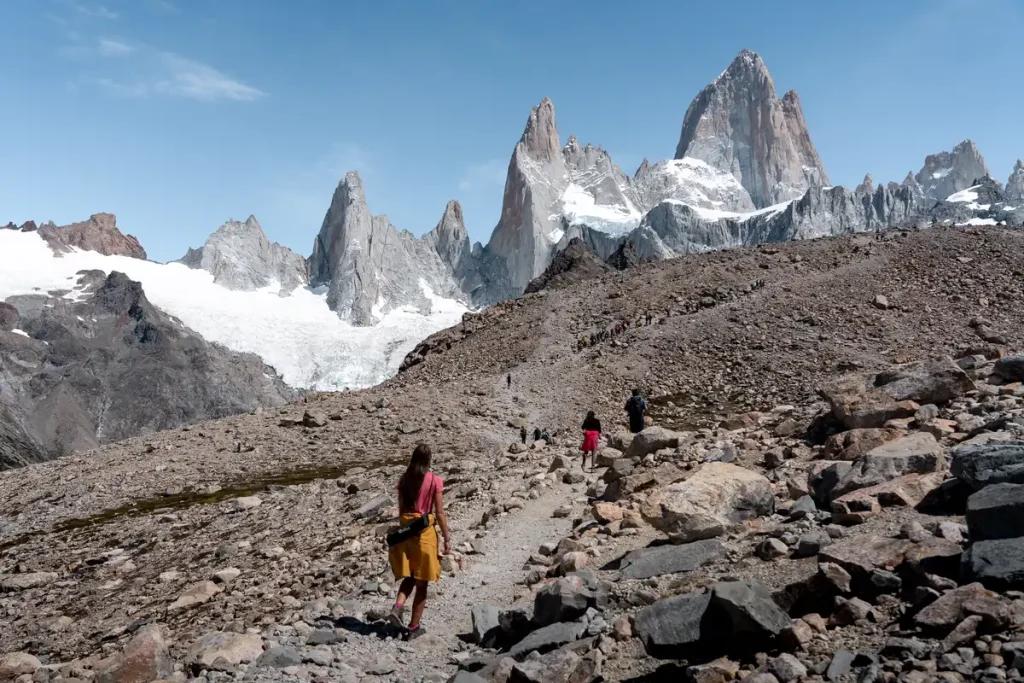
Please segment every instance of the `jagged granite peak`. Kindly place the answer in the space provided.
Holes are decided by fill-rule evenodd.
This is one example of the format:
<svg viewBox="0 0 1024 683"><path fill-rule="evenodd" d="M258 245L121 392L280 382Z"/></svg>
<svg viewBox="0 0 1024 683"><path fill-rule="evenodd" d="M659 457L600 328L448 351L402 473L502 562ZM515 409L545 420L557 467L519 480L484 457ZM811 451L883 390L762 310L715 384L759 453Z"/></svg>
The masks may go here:
<svg viewBox="0 0 1024 683"><path fill-rule="evenodd" d="M108 213L93 214L88 220L57 227L51 222L38 228L38 232L47 242L53 251L59 255L66 253L73 248L96 252L106 255L120 255L145 260L148 256L135 236L123 234L116 226L116 216ZM22 226L22 231L32 231L26 229L27 223Z"/></svg>
<svg viewBox="0 0 1024 683"><path fill-rule="evenodd" d="M811 141L796 91L789 91L781 100L777 98L773 81L763 60L754 52L742 50L725 71L700 92L687 109L675 155L676 159L691 157L703 160L713 167L733 174L749 194L756 207L761 208L800 196L809 188L829 185L824 167Z"/></svg>
<svg viewBox="0 0 1024 683"><path fill-rule="evenodd" d="M278 243L269 241L256 218L251 214L245 222L229 220L210 235L203 247L189 250L180 262L192 268L205 270L214 276L214 282L233 290L252 291L278 285L282 293L288 293L308 283L306 259Z"/></svg>
<svg viewBox="0 0 1024 683"><path fill-rule="evenodd" d="M553 103L546 97L529 115L524 131L511 156L504 189L501 216L481 257L488 280L486 299L493 301L520 295L530 281L543 272L549 263L555 246L564 234L560 217L553 212L568 184L566 169L559 140Z"/></svg>
<svg viewBox="0 0 1024 683"><path fill-rule="evenodd" d="M550 98L545 97L539 104L532 109L520 142L523 152L535 160L541 162L549 162L555 159L560 153L560 146L554 111L554 104Z"/></svg>
<svg viewBox="0 0 1024 683"><path fill-rule="evenodd" d="M1006 184L1005 189L1005 196L1007 200L1014 201L1019 201L1024 200L1024 163L1019 158L1015 164Z"/></svg>
<svg viewBox="0 0 1024 683"><path fill-rule="evenodd" d="M646 164L641 166L634 177L633 182L641 207L646 211L666 200L680 201L692 206L713 211L741 213L754 211L756 207L747 191L732 174L718 169L699 159L686 157L680 159L660 161L652 165Z"/></svg>
<svg viewBox="0 0 1024 683"><path fill-rule="evenodd" d="M662 260L683 254L768 243L877 230L904 224L914 218L916 205L909 187L894 191L879 186L873 193L863 193L839 187L811 187L801 198L747 215L710 218L698 209L680 202L665 201L650 211L637 231L628 238L641 261Z"/></svg>
<svg viewBox="0 0 1024 683"><path fill-rule="evenodd" d="M447 259L452 258L454 249L464 255L468 250L468 237L461 223L461 207L449 205L438 229L418 240L408 231L399 232L384 216L372 216L367 204L362 180L357 172L351 170L339 183L318 235L309 262L310 285L327 287L327 304L342 318L356 325L373 325L391 310L412 306L425 315L432 310L432 297L465 298L460 285L452 276L454 265L439 254L437 245L443 242ZM457 248L452 242L462 242Z"/></svg>
<svg viewBox="0 0 1024 683"><path fill-rule="evenodd" d="M920 187L923 198L932 201L944 200L951 195L971 187L978 180L989 175L984 159L974 142L968 139L955 146L951 152L943 152L926 156L923 169L914 177Z"/></svg>
<svg viewBox="0 0 1024 683"><path fill-rule="evenodd" d="M443 285L439 287L441 292L452 298L463 298L462 294L471 295L481 284L477 257L474 253L464 221L462 207L458 201L450 200L447 204L441 219L435 227L423 237L423 244L435 253L443 269L457 287L457 291ZM438 273L438 282L444 282L444 273Z"/></svg>
<svg viewBox="0 0 1024 683"><path fill-rule="evenodd" d="M875 187L873 179L870 173L866 174L862 183L855 188L856 193L869 194L875 193Z"/></svg>

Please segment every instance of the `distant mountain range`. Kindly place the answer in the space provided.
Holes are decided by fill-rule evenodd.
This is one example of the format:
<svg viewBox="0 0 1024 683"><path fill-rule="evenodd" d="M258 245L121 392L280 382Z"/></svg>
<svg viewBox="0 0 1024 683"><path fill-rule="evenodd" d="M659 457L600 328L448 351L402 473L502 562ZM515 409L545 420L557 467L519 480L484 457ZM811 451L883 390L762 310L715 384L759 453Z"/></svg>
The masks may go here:
<svg viewBox="0 0 1024 683"><path fill-rule="evenodd" d="M613 267L716 249L939 222L976 225L1024 226L1024 165L1018 160L1005 185L992 179L981 153L970 139L925 159L923 167L900 182L877 183L869 175L855 188L833 187L813 143L795 90L778 97L768 67L756 53L745 50L693 100L685 114L673 158L651 163L645 159L632 176L624 174L602 147L581 144L573 135L562 145L551 100L545 99L532 109L509 162L500 217L487 244L471 244L458 201L448 201L435 228L418 238L370 211L358 172L348 172L336 189L308 258L269 241L255 218L224 223L200 248L190 249L177 264L150 264L141 243L118 230L113 215L103 213L71 226L24 224L0 233L0 295L14 324L0 327L0 389L0 406L12 404L27 376L52 375L51 360L30 368L8 347L26 336L51 346L57 318L61 333L101 349L121 348L132 314L82 315L66 302L82 272L72 269L88 262L86 270L127 271L128 277L110 285L138 290L139 310L168 338L175 323L182 337L222 345L209 352L223 361L203 361L208 375L187 375L201 383L252 360L230 354L253 352L273 367L252 375L247 370L232 400L176 408L163 419L114 430L104 425L101 408L86 400L61 415L81 413L86 426L67 438L54 436L23 416L7 443L33 442L49 453L233 410L277 404L290 395L277 376L296 388L339 389L373 384L392 374L419 339L456 322L465 311L521 295L574 239L569 262L584 259L595 273L602 267L581 252L584 246ZM117 351L123 362L108 369L88 363L101 385L135 356ZM104 333L74 324L67 315L110 322ZM59 399L44 390L32 400L40 406ZM155 391L168 391L170 376L152 379ZM70 295L77 306L95 306L79 294ZM173 361L196 370L196 356ZM26 254L48 263L25 265ZM173 343L175 353L189 345ZM86 279L98 287L97 274Z"/></svg>

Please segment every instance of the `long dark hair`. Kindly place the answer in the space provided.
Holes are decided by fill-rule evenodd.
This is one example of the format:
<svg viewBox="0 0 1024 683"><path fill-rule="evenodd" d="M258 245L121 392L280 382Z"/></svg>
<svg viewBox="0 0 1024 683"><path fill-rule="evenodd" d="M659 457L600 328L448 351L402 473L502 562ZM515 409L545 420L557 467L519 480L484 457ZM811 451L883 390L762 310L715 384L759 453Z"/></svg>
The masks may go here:
<svg viewBox="0 0 1024 683"><path fill-rule="evenodd" d="M409 464L399 483L399 509L404 512L412 511L415 505L425 477L430 470L432 455L430 447L425 444L419 444L414 450Z"/></svg>

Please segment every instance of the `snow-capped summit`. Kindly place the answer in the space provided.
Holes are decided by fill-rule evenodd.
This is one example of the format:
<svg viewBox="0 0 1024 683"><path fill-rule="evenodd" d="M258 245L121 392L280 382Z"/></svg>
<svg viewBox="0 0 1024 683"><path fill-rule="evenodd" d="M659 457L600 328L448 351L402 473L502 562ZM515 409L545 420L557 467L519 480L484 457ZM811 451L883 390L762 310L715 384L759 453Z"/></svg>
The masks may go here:
<svg viewBox="0 0 1024 683"><path fill-rule="evenodd" d="M214 275L214 282L230 289L250 291L271 287L287 293L308 283L306 259L283 246L269 241L256 218L251 214L245 222L229 220L209 236L204 246L197 249L190 248L180 262L190 267L205 270Z"/></svg>
<svg viewBox="0 0 1024 683"><path fill-rule="evenodd" d="M675 155L676 159L688 157L699 159L718 169L732 174L748 192L755 206L762 208L802 195L809 187L829 185L825 169L811 141L796 91L787 92L781 100L777 98L773 80L763 60L754 52L743 50L723 72L699 93L687 109Z"/></svg>
<svg viewBox="0 0 1024 683"><path fill-rule="evenodd" d="M984 159L974 142L968 139L955 146L951 152L941 152L937 154L928 155L921 170L915 177L917 184L921 187L922 198L933 203L942 200L975 184L975 181L989 175Z"/></svg>

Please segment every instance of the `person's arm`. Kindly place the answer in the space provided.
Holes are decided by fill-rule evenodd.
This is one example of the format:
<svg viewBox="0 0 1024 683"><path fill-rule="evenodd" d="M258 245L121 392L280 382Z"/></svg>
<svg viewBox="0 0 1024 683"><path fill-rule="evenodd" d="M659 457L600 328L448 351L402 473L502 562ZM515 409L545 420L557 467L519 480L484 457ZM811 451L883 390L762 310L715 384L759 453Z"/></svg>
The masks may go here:
<svg viewBox="0 0 1024 683"><path fill-rule="evenodd" d="M444 547L443 554L447 555L451 553L450 537L449 532L446 514L444 509L443 496L441 488L436 488L434 495L434 509L438 525L440 526L444 542Z"/></svg>

